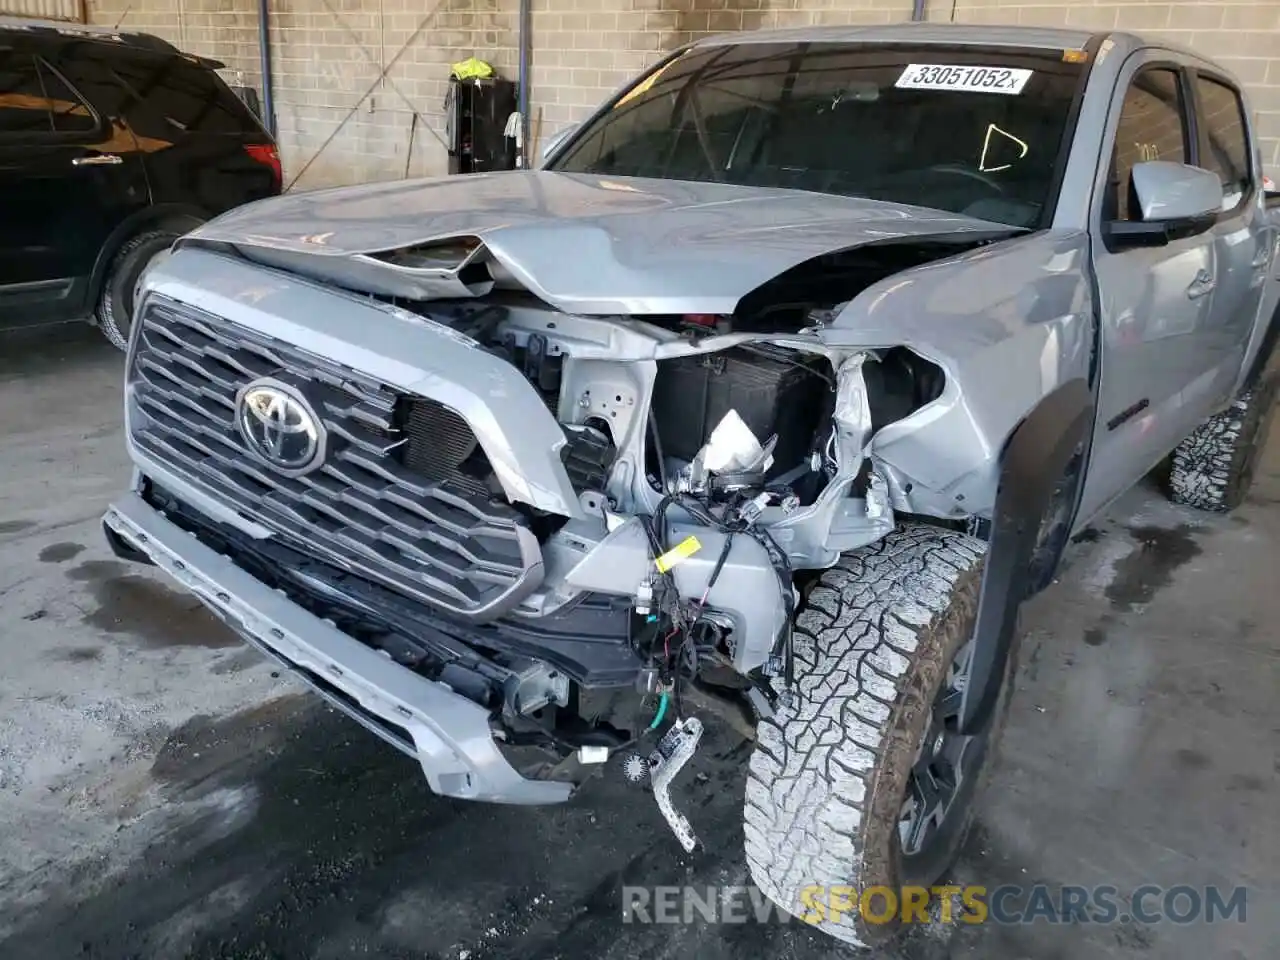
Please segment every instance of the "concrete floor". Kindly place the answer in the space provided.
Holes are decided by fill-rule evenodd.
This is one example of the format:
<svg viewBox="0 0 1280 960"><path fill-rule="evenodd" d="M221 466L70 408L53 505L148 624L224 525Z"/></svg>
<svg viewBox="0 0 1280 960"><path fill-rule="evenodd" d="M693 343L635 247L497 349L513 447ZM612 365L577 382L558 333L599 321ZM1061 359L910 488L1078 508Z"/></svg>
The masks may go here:
<svg viewBox="0 0 1280 960"><path fill-rule="evenodd" d="M119 419L120 358L89 331L68 327L53 334L0 340L0 767L0 955L12 960L72 957L324 958L725 958L746 955L816 959L850 954L797 924L625 926L620 923L622 885L747 883L737 824L747 746L718 725L678 791L711 852L682 858L646 796L616 779L596 781L569 806L537 810L468 805L431 797L411 763L275 674L192 602L143 570L115 563L102 543L97 517L128 480ZM954 878L979 883L1248 886L1248 922L1207 925L933 926L911 936L889 955L912 960L1089 960L1135 956L1227 960L1273 957L1280 938L1278 800L1280 796L1280 666L1273 627L1280 610L1275 574L1280 525L1280 446L1277 440L1248 504L1232 518L1207 517L1167 506L1153 490L1134 491L1073 555L1061 581L1026 610L1022 664L1003 755Z"/></svg>

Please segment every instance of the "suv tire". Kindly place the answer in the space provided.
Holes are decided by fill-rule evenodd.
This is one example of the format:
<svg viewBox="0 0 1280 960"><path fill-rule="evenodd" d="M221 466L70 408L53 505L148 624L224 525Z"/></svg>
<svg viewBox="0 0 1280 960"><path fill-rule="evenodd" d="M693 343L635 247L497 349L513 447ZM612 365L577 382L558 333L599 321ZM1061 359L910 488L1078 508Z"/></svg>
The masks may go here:
<svg viewBox="0 0 1280 960"><path fill-rule="evenodd" d="M146 268L159 257L166 254L179 234L166 230L155 230L141 234L127 241L115 255L109 267L95 313L97 321L105 337L120 350L126 350L132 326L134 301L137 286Z"/></svg>
<svg viewBox="0 0 1280 960"><path fill-rule="evenodd" d="M971 739L947 732L947 716L953 728L977 611L985 543L970 536L929 526L907 524L879 542L844 557L816 581L797 620L794 640L797 678L792 703L758 724L756 748L749 765L744 810L745 855L755 884L780 907L845 942L861 946L883 943L898 931L903 909L900 899L892 919L869 922L854 911L835 910L838 887L857 904L859 892L882 886L900 897L903 886L931 887L952 864L968 829L980 773L1003 727L1015 657L1011 652L1000 701L987 729ZM921 785L938 786L951 800L938 818L919 817ZM885 901L877 901L872 914L887 910Z"/></svg>
<svg viewBox="0 0 1280 960"><path fill-rule="evenodd" d="M1273 417L1280 376L1270 375L1260 380L1255 386L1239 395L1226 410L1208 419L1174 450L1167 480L1168 496L1174 502L1209 511L1224 513L1235 509L1242 503L1250 488L1258 461L1265 446Z"/></svg>

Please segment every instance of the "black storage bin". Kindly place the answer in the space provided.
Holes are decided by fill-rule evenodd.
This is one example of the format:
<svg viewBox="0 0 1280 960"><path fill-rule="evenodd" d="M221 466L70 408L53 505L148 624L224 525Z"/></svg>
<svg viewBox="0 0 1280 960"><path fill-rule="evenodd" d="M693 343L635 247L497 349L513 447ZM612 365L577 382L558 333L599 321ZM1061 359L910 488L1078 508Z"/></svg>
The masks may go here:
<svg viewBox="0 0 1280 960"><path fill-rule="evenodd" d="M498 78L460 80L455 77L451 79L445 108L448 133L448 170L452 174L515 169L515 140L504 135L508 118L516 108L516 91L514 82Z"/></svg>

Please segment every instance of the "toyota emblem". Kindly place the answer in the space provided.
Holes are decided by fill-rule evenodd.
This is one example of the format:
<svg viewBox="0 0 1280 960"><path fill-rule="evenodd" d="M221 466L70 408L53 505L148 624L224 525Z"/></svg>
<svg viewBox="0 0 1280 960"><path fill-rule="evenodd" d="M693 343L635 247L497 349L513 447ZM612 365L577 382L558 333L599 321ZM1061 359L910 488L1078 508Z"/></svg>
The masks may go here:
<svg viewBox="0 0 1280 960"><path fill-rule="evenodd" d="M285 474L299 476L316 469L323 461L325 453L325 429L311 406L302 395L293 388L276 380L265 378L250 383L239 392L236 413L238 428L250 452L262 461Z"/></svg>

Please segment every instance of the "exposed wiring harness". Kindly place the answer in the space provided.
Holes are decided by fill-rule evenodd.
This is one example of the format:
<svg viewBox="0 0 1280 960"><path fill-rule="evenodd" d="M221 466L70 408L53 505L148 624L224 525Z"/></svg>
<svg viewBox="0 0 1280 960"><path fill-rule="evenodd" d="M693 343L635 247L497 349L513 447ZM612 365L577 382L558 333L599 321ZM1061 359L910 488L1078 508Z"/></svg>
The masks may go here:
<svg viewBox="0 0 1280 960"><path fill-rule="evenodd" d="M651 408L647 419L648 429L653 445L654 455L657 461L657 466L660 488L665 495L670 489L666 472L665 457L655 417Z"/></svg>
<svg viewBox="0 0 1280 960"><path fill-rule="evenodd" d="M736 536L750 536L764 548L777 575L785 609L784 629L769 665L771 674L783 673L786 690L794 684L794 644L792 626L795 605L790 561L768 530L755 524L758 508L753 515L748 508L752 501L740 494L724 506L720 515L704 500L690 493L667 491L652 515L640 518L655 562L668 551L667 512L672 505L679 506L693 521L725 535L722 547L700 598L694 602L682 599L670 569L659 572L654 591L654 610L649 619L659 625L650 636L648 657L659 663L659 675L664 687L664 699L669 688L678 721L682 715L681 685L697 674L701 651L717 649L721 637L720 629L704 618L705 607L712 590L722 575ZM664 621L668 625L659 651L656 642ZM666 715L665 698L658 708L661 715ZM673 654L671 641L678 638Z"/></svg>
<svg viewBox="0 0 1280 960"><path fill-rule="evenodd" d="M650 731L656 730L661 724L666 712L668 703L668 693L662 692L657 712L647 729Z"/></svg>

